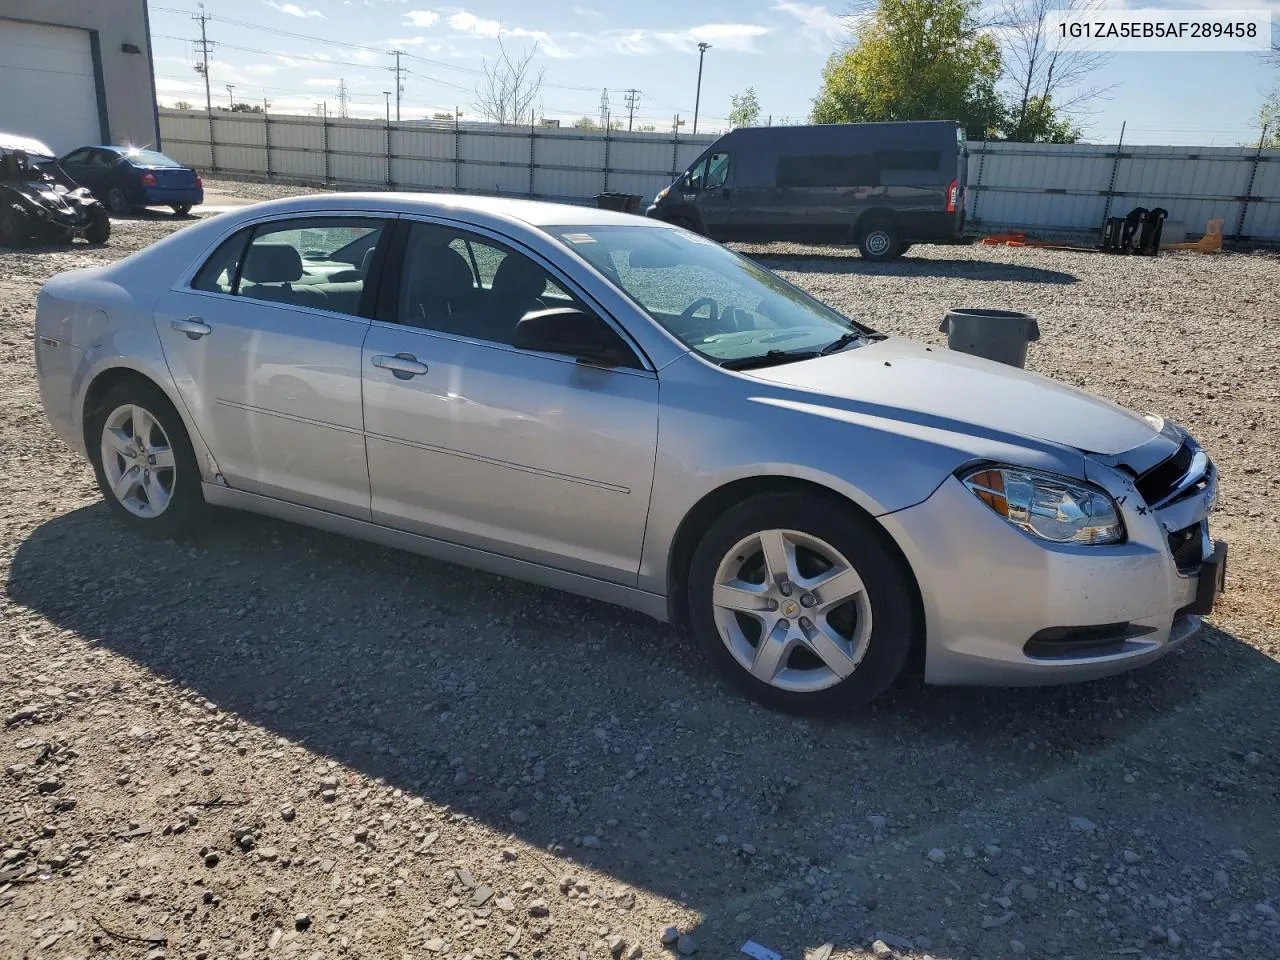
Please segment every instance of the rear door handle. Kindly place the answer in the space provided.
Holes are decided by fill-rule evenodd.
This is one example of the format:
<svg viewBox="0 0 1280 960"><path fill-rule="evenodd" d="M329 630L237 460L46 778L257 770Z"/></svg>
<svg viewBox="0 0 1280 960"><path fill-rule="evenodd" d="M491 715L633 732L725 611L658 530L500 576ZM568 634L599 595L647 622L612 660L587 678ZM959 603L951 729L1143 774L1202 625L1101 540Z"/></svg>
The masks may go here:
<svg viewBox="0 0 1280 960"><path fill-rule="evenodd" d="M195 316L190 318L176 318L171 321L171 325L174 330L186 334L191 340L197 340L211 333L211 327Z"/></svg>
<svg viewBox="0 0 1280 960"><path fill-rule="evenodd" d="M400 353L395 355L375 355L372 362L375 367L391 371L397 378L405 380L428 373L428 365L419 361L414 355L407 353Z"/></svg>

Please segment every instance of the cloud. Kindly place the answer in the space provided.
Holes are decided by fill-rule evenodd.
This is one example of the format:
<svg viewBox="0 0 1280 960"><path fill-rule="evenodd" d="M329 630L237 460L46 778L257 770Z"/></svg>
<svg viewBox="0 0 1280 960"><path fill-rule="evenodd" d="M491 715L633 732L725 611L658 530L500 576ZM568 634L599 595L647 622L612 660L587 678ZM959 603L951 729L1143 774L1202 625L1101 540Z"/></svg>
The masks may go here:
<svg viewBox="0 0 1280 960"><path fill-rule="evenodd" d="M604 14L597 10L591 8L580 6L575 6L571 8L571 12L576 16L583 18L603 21L607 19Z"/></svg>
<svg viewBox="0 0 1280 960"><path fill-rule="evenodd" d="M801 3L790 0L775 0L773 10L796 19L806 32L819 35L830 41L834 42L846 36L849 28L849 18L831 12L827 7L821 5Z"/></svg>
<svg viewBox="0 0 1280 960"><path fill-rule="evenodd" d="M451 28L457 32L468 33L478 37L487 38L494 38L498 36L502 28L501 22L495 20L480 18L466 10L449 16L448 21Z"/></svg>
<svg viewBox="0 0 1280 960"><path fill-rule="evenodd" d="M437 23L440 19L440 14L431 10L412 10L407 12L403 15L407 25L419 28L428 28Z"/></svg>
<svg viewBox="0 0 1280 960"><path fill-rule="evenodd" d="M266 0L267 5L284 14L300 18L313 18L323 20L327 19L323 13L318 10L306 10L293 3L278 4L273 0Z"/></svg>

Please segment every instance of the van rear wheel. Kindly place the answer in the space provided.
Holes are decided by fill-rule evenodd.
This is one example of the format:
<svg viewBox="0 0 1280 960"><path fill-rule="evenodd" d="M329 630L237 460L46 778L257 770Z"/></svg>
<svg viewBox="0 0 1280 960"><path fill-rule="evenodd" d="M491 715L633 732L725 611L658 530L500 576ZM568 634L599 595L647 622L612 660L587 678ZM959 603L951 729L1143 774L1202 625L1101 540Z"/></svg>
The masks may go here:
<svg viewBox="0 0 1280 960"><path fill-rule="evenodd" d="M861 232L858 244L861 256L865 259L876 262L882 262L894 259L901 253L901 242L896 228L889 220L879 220L868 224Z"/></svg>

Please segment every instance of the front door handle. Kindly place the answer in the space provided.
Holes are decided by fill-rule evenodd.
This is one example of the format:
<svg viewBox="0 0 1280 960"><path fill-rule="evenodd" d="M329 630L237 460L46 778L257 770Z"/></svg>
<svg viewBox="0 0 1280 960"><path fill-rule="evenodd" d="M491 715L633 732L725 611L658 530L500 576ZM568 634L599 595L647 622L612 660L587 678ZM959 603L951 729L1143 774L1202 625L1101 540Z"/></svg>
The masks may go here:
<svg viewBox="0 0 1280 960"><path fill-rule="evenodd" d="M176 318L171 321L172 328L176 331L186 334L189 339L197 340L211 333L211 327L195 316L188 318Z"/></svg>
<svg viewBox="0 0 1280 960"><path fill-rule="evenodd" d="M414 355L407 353L400 353L395 355L375 355L372 362L375 367L391 371L399 379L405 380L428 373L428 365L419 361Z"/></svg>

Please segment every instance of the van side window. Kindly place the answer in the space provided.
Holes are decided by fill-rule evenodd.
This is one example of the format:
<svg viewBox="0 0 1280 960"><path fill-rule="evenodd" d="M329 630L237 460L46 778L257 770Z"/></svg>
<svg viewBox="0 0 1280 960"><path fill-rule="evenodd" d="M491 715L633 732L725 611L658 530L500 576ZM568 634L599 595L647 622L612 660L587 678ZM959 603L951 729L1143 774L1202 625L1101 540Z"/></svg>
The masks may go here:
<svg viewBox="0 0 1280 960"><path fill-rule="evenodd" d="M777 185L781 187L814 188L849 186L880 186L880 170L871 154L815 155L780 156L777 163Z"/></svg>
<svg viewBox="0 0 1280 960"><path fill-rule="evenodd" d="M715 189L721 187L727 182L729 170L729 155L725 153L716 153L709 158L708 169L705 184L705 189Z"/></svg>

